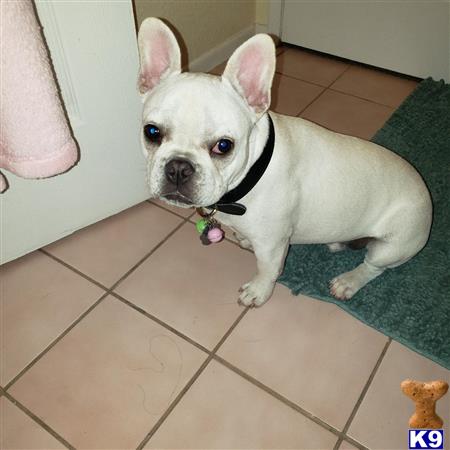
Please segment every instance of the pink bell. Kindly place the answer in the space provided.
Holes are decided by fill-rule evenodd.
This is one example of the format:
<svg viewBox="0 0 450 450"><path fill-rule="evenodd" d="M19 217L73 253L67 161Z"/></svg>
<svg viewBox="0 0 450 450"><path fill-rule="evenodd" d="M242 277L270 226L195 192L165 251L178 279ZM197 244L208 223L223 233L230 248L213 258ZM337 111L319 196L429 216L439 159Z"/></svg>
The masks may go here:
<svg viewBox="0 0 450 450"><path fill-rule="evenodd" d="M224 233L220 228L214 227L209 230L207 234L208 240L212 243L216 243L220 242L223 238L224 237Z"/></svg>

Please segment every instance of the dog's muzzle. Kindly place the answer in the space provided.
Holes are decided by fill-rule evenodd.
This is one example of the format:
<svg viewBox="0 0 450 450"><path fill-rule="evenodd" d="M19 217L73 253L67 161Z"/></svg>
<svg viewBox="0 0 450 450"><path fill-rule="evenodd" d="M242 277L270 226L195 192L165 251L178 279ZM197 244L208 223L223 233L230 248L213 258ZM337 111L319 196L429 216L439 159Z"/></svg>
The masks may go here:
<svg viewBox="0 0 450 450"><path fill-rule="evenodd" d="M172 159L166 164L164 169L166 178L168 181L177 187L179 187L189 181L195 172L195 170L191 163L187 160L183 159Z"/></svg>
<svg viewBox="0 0 450 450"><path fill-rule="evenodd" d="M175 158L167 162L164 168L165 182L162 188L161 197L179 204L190 205L194 203L192 199L194 186L193 180L195 172L195 169L189 160L179 158Z"/></svg>

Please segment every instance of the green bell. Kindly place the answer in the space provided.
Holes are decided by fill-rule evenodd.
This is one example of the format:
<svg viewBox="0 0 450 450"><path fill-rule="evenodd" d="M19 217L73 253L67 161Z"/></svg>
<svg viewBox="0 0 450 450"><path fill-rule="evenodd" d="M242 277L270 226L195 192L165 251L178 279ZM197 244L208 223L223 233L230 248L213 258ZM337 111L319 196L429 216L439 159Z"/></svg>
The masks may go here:
<svg viewBox="0 0 450 450"><path fill-rule="evenodd" d="M208 223L208 221L207 220L203 218L196 222L196 228L199 234L202 234L206 227L207 227Z"/></svg>

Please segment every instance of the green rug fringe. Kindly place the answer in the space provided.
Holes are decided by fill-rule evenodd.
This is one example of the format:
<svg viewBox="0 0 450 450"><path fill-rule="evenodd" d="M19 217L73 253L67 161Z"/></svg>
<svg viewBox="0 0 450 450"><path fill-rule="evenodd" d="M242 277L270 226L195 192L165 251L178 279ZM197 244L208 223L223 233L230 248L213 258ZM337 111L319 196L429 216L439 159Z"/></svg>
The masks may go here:
<svg viewBox="0 0 450 450"><path fill-rule="evenodd" d="M372 141L399 154L417 168L428 185L433 199L434 211L433 226L428 244L416 257L400 267L387 271L356 294L350 301L340 302L329 295L328 283L334 276L352 269L363 260L365 251L346 251L334 254L329 252L325 245L295 245L290 248L283 273L278 281L290 288L295 295L300 293L335 304L368 325L450 370L450 86L441 81L437 82L430 78L421 82L415 90L394 113L381 130L377 132Z"/></svg>

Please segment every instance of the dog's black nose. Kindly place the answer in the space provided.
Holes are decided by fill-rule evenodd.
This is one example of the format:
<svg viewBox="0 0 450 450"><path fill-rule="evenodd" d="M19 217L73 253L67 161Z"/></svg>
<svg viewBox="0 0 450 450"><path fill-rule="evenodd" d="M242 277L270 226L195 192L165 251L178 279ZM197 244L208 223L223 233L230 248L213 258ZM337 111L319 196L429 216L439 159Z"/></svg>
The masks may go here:
<svg viewBox="0 0 450 450"><path fill-rule="evenodd" d="M186 183L196 170L194 168L189 161L182 159L172 159L166 164L165 169L165 174L167 179L171 182L176 185L180 185Z"/></svg>

